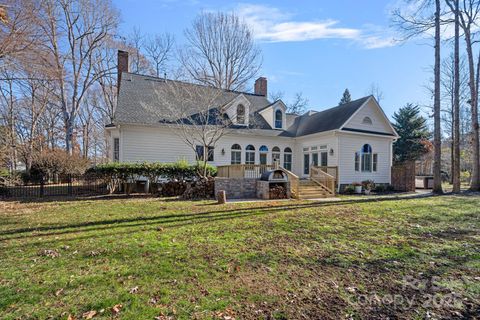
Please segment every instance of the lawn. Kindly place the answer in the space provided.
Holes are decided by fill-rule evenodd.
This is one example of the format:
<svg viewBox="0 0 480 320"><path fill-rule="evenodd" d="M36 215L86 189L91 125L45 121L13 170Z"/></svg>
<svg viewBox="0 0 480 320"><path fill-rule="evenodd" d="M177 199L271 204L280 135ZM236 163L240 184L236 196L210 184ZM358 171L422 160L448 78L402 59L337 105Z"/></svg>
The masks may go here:
<svg viewBox="0 0 480 320"><path fill-rule="evenodd" d="M287 319L310 318L336 319L349 318L471 318L480 315L480 198L472 196L445 196L419 199L392 200L357 203L323 203L290 201L245 203L218 205L208 201L192 202L148 198L30 203L0 202L0 315L1 319L168 319Z"/></svg>

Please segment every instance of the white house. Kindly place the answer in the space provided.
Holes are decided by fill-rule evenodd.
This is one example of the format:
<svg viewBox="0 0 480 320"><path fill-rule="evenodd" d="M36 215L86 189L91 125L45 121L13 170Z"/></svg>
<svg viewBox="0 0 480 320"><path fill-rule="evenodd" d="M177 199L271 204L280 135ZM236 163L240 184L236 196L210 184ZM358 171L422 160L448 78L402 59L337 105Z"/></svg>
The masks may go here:
<svg viewBox="0 0 480 320"><path fill-rule="evenodd" d="M338 187L369 179L382 184L391 183L392 145L398 136L382 109L372 95L332 108L321 111L310 111L302 115L288 114L284 103L280 100L271 102L267 97L267 80L262 77L256 81L254 93L230 91L225 90L221 91L222 101L218 107L223 108L232 120L232 128L216 145L209 155L208 160L211 164L218 166L237 164L270 164L275 161L301 178L308 178L311 166L338 167ZM118 103L113 123L107 126L107 132L111 141L110 156L113 161L130 162L156 161L165 162L174 162L180 159L185 159L193 163L197 156L172 130L171 126L165 125L165 108L158 98L158 94L168 80L131 73L120 70L120 83ZM192 84L178 82L183 86L192 86ZM125 66L129 64L119 61L119 66Z"/></svg>

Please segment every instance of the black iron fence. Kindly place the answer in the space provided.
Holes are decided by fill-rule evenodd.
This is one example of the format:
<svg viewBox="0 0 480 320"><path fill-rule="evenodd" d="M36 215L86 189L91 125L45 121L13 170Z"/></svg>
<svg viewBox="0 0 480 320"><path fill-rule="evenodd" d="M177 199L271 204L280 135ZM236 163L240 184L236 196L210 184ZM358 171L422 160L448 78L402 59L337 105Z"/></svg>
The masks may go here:
<svg viewBox="0 0 480 320"><path fill-rule="evenodd" d="M86 174L84 175L56 175L52 177L36 176L25 178L17 177L13 176L9 177L0 177L0 198L9 199L40 198L62 196L70 196L74 197L83 196L90 196L108 194L107 184L105 178L98 175Z"/></svg>

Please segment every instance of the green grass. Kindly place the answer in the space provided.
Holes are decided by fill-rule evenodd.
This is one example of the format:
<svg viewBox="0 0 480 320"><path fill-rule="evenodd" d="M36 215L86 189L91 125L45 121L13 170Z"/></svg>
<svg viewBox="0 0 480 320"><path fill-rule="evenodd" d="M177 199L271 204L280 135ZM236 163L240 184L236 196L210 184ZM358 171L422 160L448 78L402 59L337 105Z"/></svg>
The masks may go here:
<svg viewBox="0 0 480 320"><path fill-rule="evenodd" d="M480 198L471 196L445 196L439 197L357 203L265 202L218 205L208 201L194 202L154 199L120 199L33 203L0 203L0 319L66 319L70 315L79 320L85 312L96 311L95 319L119 318L124 319L188 319L235 318L239 319L346 318L406 318L423 319L428 315L449 318L479 315L480 275ZM114 314L111 307L122 304L121 312ZM396 298L395 303L390 303L389 297ZM437 303L428 303L433 296Z"/></svg>

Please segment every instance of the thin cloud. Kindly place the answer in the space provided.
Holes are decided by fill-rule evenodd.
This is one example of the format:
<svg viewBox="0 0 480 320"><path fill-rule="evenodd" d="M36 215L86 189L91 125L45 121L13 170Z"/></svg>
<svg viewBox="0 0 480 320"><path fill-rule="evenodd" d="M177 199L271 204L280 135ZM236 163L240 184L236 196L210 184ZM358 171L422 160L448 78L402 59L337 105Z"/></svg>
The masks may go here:
<svg viewBox="0 0 480 320"><path fill-rule="evenodd" d="M385 37L377 32L378 30L373 31L342 27L339 26L339 21L330 19L314 21L295 21L293 15L287 12L284 12L277 8L263 5L249 4L243 4L238 7L237 12L253 29L256 37L259 41L274 42L281 42L308 41L322 39L343 39L352 41L361 45L365 48L370 49L390 47L396 44L392 37ZM369 29L372 29L370 25Z"/></svg>

